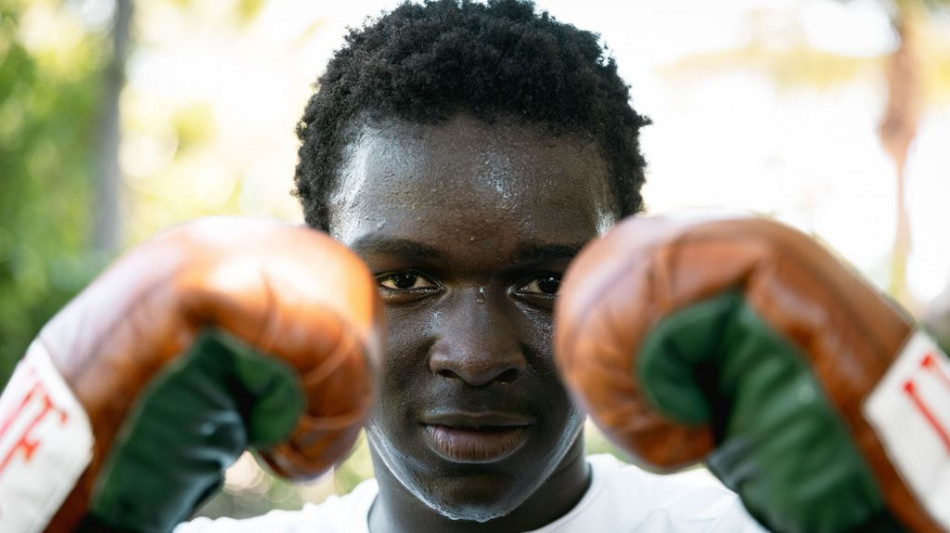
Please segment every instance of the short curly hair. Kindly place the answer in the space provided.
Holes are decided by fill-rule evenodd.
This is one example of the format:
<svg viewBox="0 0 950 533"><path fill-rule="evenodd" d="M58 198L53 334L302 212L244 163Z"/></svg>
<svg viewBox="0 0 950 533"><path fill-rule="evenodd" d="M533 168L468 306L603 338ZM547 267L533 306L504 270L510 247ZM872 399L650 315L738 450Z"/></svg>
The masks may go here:
<svg viewBox="0 0 950 533"><path fill-rule="evenodd" d="M301 143L295 176L296 194L302 203L307 224L328 231L327 197L342 160L344 147L351 139L350 127L360 121L392 118L429 125L462 113L487 121L507 119L542 128L553 135L575 133L596 141L613 177L613 188L622 216L641 211L645 161L639 147L639 129L650 122L631 107L628 85L618 76L615 61L606 55L595 34L555 20L546 12L536 12L533 2L518 0L490 0L485 4L469 0L427 0L420 5L407 2L364 27L351 30L342 49L337 51L318 81L318 90L310 99L296 131Z"/></svg>

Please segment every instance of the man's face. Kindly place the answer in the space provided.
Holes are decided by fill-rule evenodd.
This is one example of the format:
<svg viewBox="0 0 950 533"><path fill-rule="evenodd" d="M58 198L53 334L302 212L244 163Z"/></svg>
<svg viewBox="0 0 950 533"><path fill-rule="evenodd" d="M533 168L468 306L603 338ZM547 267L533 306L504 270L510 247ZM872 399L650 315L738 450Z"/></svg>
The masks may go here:
<svg viewBox="0 0 950 533"><path fill-rule="evenodd" d="M373 454L412 495L447 517L483 521L509 513L524 502L567 460L582 460L583 446L578 442L583 416L572 404L555 371L552 353L552 311L560 277L577 250L615 221L615 206L609 191L606 165L594 145L572 136L548 137L535 128L504 122L488 124L463 116L434 126L394 122L365 127L347 148L338 183L330 198L330 226L333 236L355 249L375 274L386 310L389 338L378 403L367 430Z"/></svg>

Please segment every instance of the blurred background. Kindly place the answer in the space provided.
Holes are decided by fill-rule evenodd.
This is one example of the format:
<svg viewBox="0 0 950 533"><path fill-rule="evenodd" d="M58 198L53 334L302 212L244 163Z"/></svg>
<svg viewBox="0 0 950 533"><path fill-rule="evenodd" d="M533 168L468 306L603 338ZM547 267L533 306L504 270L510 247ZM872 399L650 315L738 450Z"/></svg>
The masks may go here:
<svg viewBox="0 0 950 533"><path fill-rule="evenodd" d="M347 29L397 4L395 0L299 2L287 0L0 0L0 384L43 323L118 253L170 224L208 214L244 214L303 220L292 191L297 144L293 129L321 71ZM742 208L771 214L821 239L919 317L937 317L949 301L950 244L950 0L585 0L536 0L557 18L600 34L632 90L634 107L655 121L643 133L643 147L650 165L644 195L651 213L688 206ZM372 473L365 445L331 475L307 486L292 486L267 476L246 456L229 470L225 490L200 510L203 514L245 516L345 492ZM610 451L596 433L590 448Z"/></svg>

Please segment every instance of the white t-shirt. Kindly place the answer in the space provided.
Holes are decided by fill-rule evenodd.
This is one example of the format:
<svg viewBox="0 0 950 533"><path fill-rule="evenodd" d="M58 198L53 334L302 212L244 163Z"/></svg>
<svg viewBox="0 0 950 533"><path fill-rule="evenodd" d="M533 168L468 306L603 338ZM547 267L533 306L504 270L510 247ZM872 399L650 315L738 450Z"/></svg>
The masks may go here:
<svg viewBox="0 0 950 533"><path fill-rule="evenodd" d="M591 486L582 499L568 514L541 528L528 533L589 533L593 532L644 533L757 533L765 531L746 512L737 496L722 485L708 472L702 469L671 475L656 475L619 461L609 455L595 455L587 457L592 469ZM248 533L261 531L287 533L368 533L368 513L378 491L376 480L366 480L345 496L331 498L319 505L308 504L301 511L273 511L262 516L244 520L200 518L175 528L175 533Z"/></svg>

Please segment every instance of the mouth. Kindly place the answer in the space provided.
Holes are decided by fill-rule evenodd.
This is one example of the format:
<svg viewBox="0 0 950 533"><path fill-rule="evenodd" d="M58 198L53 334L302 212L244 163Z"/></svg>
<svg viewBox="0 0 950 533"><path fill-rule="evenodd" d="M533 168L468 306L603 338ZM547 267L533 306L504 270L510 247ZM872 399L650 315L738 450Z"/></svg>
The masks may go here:
<svg viewBox="0 0 950 533"><path fill-rule="evenodd" d="M474 413L453 412L433 414L425 417L422 422L426 443L436 454L449 461L475 464L496 462L511 456L526 443L528 436L528 429L533 423L531 419L511 414L490 412Z"/></svg>

